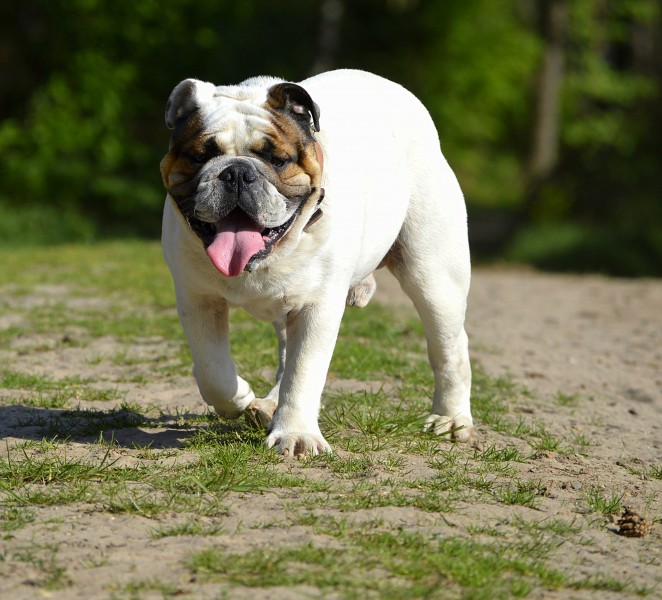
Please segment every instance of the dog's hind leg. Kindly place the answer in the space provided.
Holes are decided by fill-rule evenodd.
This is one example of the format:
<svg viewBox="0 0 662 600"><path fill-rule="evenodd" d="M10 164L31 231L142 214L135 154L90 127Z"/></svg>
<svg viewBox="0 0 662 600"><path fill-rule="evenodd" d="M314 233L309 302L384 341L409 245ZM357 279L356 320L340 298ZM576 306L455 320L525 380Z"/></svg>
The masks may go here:
<svg viewBox="0 0 662 600"><path fill-rule="evenodd" d="M392 270L403 289L411 298L421 318L426 334L429 360L434 374L435 386L431 413L426 420L424 429L439 434L450 434L453 440L466 441L471 437L473 423L470 408L471 372L468 351L468 340L464 327L464 317L466 302L465 286L458 282L448 273L442 275L438 270L434 277L422 278L405 262Z"/></svg>
<svg viewBox="0 0 662 600"><path fill-rule="evenodd" d="M465 227L459 221L456 231L443 226L443 217L428 206L423 217L414 213L404 225L398 241L387 258L387 265L412 300L421 318L426 334L429 360L434 374L435 386L431 413L425 422L425 429L438 434L449 434L454 440L467 441L471 436L473 425L470 406L471 372L468 350L468 341L464 324L470 277L469 253Z"/></svg>
<svg viewBox="0 0 662 600"><path fill-rule="evenodd" d="M250 403L246 409L245 413L245 417L249 424L264 428L266 429L270 423L277 407L281 380L285 369L286 351L286 327L284 321L274 321L273 326L277 336L278 342L278 351L279 363L275 385L264 398L257 398Z"/></svg>

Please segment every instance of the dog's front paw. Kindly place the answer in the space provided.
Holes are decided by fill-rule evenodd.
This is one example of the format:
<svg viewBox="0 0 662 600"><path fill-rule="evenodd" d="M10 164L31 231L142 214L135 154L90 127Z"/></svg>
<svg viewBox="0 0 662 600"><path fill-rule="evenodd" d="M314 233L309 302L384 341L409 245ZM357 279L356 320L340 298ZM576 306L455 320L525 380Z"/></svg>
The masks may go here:
<svg viewBox="0 0 662 600"><path fill-rule="evenodd" d="M244 412L244 417L249 424L255 427L260 427L266 429L270 424L277 406L276 401L268 398L263 399L259 398L256 398L247 406Z"/></svg>
<svg viewBox="0 0 662 600"><path fill-rule="evenodd" d="M437 435L449 435L450 439L460 442L466 442L470 440L473 432L473 425L471 416L462 415L458 415L454 417L449 416L439 415L433 413L426 418L423 428L424 431L432 432Z"/></svg>
<svg viewBox="0 0 662 600"><path fill-rule="evenodd" d="M265 443L268 448L273 448L280 454L284 456L303 457L307 455L315 456L323 453L332 452L331 448L322 435L318 433L300 432L272 432L267 437Z"/></svg>

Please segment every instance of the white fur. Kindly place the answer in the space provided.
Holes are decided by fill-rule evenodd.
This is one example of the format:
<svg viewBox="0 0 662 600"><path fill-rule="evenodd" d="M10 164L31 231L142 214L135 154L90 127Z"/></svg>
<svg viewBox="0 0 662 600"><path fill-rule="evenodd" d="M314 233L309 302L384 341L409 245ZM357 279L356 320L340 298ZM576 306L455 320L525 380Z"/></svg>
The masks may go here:
<svg viewBox="0 0 662 600"><path fill-rule="evenodd" d="M175 283L179 316L193 354L194 372L202 397L222 415L235 418L248 408L263 410L265 405L256 400L248 384L236 374L228 343L228 306L241 306L258 318L271 321L279 333L280 359L278 382L266 400L278 403L266 442L284 454L316 453L330 450L318 427L320 400L349 289L367 280L397 240L402 248L400 267L393 270L405 292L411 296L424 324L435 382L432 410L425 427L439 434L455 430L456 439L469 439L472 423L469 400L471 377L464 321L470 273L465 204L457 181L440 150L436 129L424 106L403 87L363 71L341 70L318 75L301 83L321 109L320 131L316 136L325 154L322 186L326 189L322 218L305 232L285 256L276 251L256 271L225 279L213 266L171 198L166 199L163 226L163 252ZM251 94L242 89L242 98L265 98L265 89L277 81L254 79L257 89ZM233 121L232 131L242 130L247 111L233 111L222 116Z"/></svg>

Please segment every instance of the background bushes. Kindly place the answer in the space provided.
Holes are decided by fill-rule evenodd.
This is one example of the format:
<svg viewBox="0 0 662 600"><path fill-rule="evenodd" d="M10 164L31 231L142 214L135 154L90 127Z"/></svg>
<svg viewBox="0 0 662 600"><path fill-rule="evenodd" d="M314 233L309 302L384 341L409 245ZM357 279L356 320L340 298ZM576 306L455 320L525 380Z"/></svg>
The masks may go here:
<svg viewBox="0 0 662 600"><path fill-rule="evenodd" d="M342 67L364 68L398 81L416 93L430 109L440 131L442 147L461 181L469 206L474 254L524 260L549 268L601 271L627 275L662 274L662 148L660 99L662 18L657 0L353 0L281 0L269 4L255 0L139 0L30 0L2 5L0 15L0 244L82 242L110 236L158 236L164 192L157 167L169 140L163 121L164 104L175 83L190 76L226 84L257 74L274 74L297 81L323 69Z"/></svg>

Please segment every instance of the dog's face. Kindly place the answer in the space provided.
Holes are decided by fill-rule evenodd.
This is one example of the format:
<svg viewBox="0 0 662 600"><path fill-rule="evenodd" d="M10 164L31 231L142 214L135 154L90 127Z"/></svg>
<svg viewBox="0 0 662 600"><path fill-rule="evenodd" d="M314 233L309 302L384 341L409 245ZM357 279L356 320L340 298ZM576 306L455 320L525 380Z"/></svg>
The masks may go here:
<svg viewBox="0 0 662 600"><path fill-rule="evenodd" d="M319 130L319 109L304 89L295 84L257 78L237 86L217 87L212 84L191 79L181 82L172 92L166 110L166 125L173 130L169 151L160 165L163 181L191 228L200 238L213 264L224 276L236 276L259 267L288 243L286 238L299 236L305 223L297 223L302 212L310 213L310 203L315 204L320 191L321 169L312 132Z"/></svg>

